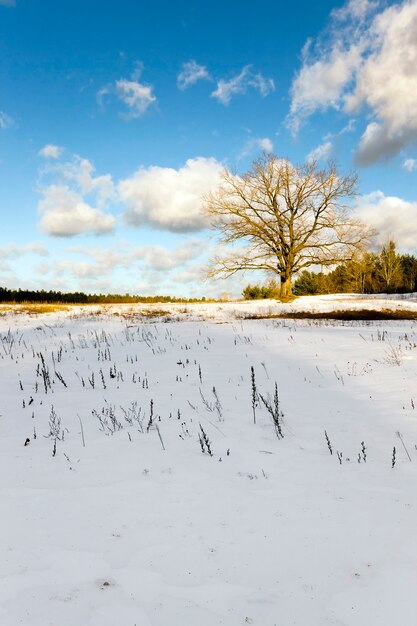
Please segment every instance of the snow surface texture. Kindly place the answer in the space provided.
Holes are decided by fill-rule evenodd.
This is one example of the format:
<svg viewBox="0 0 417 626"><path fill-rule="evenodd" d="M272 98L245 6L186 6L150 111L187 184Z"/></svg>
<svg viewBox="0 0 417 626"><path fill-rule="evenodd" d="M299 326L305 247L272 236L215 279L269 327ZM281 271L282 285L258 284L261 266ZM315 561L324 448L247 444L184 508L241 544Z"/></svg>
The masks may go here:
<svg viewBox="0 0 417 626"><path fill-rule="evenodd" d="M417 324L413 322L338 322L279 320L232 320L237 304L205 309L211 320L165 323L133 316L112 315L90 307L35 317L7 314L0 317L0 481L2 509L0 524L0 623L4 626L245 626L385 626L417 624L417 507ZM258 395L273 403L275 381L278 387L283 438L278 437L271 417ZM187 315L201 317L205 307L187 305ZM252 406L251 365L255 373L255 420ZM210 455L199 424L209 440Z"/></svg>

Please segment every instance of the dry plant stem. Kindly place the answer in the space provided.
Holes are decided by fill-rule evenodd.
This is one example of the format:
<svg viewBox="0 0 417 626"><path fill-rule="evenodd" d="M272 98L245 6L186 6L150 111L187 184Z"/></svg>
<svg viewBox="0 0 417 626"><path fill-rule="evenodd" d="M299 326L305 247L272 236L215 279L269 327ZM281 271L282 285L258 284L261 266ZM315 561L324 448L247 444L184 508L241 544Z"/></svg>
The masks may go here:
<svg viewBox="0 0 417 626"><path fill-rule="evenodd" d="M79 415L77 413L77 416L79 420L81 432L82 439L83 445L84 448L85 446L85 442L83 426L82 421Z"/></svg>
<svg viewBox="0 0 417 626"><path fill-rule="evenodd" d="M275 385L273 401L271 401L269 394L267 398L259 394L261 400L270 414L272 418L277 436L279 439L284 437L281 426L281 418L283 417L283 413L280 411L278 391L277 382Z"/></svg>
<svg viewBox="0 0 417 626"><path fill-rule="evenodd" d="M251 381L252 399L253 421L255 425L256 423L256 408L258 401L258 395L256 385L254 366L251 366Z"/></svg>
<svg viewBox="0 0 417 626"><path fill-rule="evenodd" d="M157 431L158 436L161 443L162 448L165 452L165 447L163 441L158 424L155 422L154 424Z"/></svg>
<svg viewBox="0 0 417 626"><path fill-rule="evenodd" d="M333 452L333 451L329 437L326 430L324 431L325 437L329 451L332 456Z"/></svg>
<svg viewBox="0 0 417 626"><path fill-rule="evenodd" d="M400 440L405 451L410 462L412 462L411 456L410 455L407 449L403 440L402 434L398 431L396 433L397 436Z"/></svg>

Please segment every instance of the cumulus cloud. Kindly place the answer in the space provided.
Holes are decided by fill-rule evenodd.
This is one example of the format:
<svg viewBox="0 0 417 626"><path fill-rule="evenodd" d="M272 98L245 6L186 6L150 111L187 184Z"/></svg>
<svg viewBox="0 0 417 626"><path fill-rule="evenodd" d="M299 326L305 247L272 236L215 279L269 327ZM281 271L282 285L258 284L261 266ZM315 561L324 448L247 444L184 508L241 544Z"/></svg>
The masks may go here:
<svg viewBox="0 0 417 626"><path fill-rule="evenodd" d="M0 111L0 129L2 130L6 130L14 125L14 119L9 115L2 111Z"/></svg>
<svg viewBox="0 0 417 626"><path fill-rule="evenodd" d="M47 184L41 184L40 191L42 198L38 205L38 210L41 216L40 225L41 230L52 236L63 237L71 237L86 233L101 234L111 232L115 227L116 221L114 216L104 211L108 203L116 197L111 175L94 176L95 168L91 162L75 155L71 161L55 164L44 169L43 177L52 177L52 183L49 179Z"/></svg>
<svg viewBox="0 0 417 626"><path fill-rule="evenodd" d="M417 90L417 0L409 0L381 9L379 3L362 0L351 0L345 7L333 13L330 34L324 42L320 40L316 47L309 46L306 52L303 65L293 81L291 92L292 102L287 124L293 132L297 132L304 120L314 112L332 107L350 114L364 107L370 112L371 118L361 138L356 157L357 164L364 166L397 155L406 145L417 143L417 108L414 103Z"/></svg>
<svg viewBox="0 0 417 626"><path fill-rule="evenodd" d="M109 200L115 199L116 195L114 184L110 174L95 176L95 166L87 159L75 155L72 160L59 165L50 170L60 175L63 179L73 182L83 195L88 195L92 194L96 196L98 206L105 206Z"/></svg>
<svg viewBox="0 0 417 626"><path fill-rule="evenodd" d="M117 264L112 266L108 263L101 265L98 263L94 263L83 261L61 260L56 263L54 269L57 274L61 276L65 274L78 279L85 279L98 280L104 277L108 277L109 272L117 267Z"/></svg>
<svg viewBox="0 0 417 626"><path fill-rule="evenodd" d="M330 141L326 141L319 145L310 152L307 156L307 161L320 161L329 159L333 150L333 143Z"/></svg>
<svg viewBox="0 0 417 626"><path fill-rule="evenodd" d="M124 267L129 267L134 261L145 262L152 270L163 270L175 268L190 260L194 260L206 250L207 246L206 242L193 237L184 240L183 237L180 244L169 248L160 244L154 244L142 246L133 246L125 242L110 249L96 248L82 250L85 254L101 264L108 263L112 265L117 264Z"/></svg>
<svg viewBox="0 0 417 626"><path fill-rule="evenodd" d="M7 259L7 260L19 258L26 254L31 253L42 257L46 257L49 253L43 244L37 242L33 242L23 245L9 244L5 246L0 247L0 259Z"/></svg>
<svg viewBox="0 0 417 626"><path fill-rule="evenodd" d="M203 291L201 286L206 274L207 268L204 264L191 264L187 269L173 273L171 277L172 280L179 284L187 284L194 283L199 286L196 290L197 297L201 297Z"/></svg>
<svg viewBox="0 0 417 626"><path fill-rule="evenodd" d="M127 112L122 113L121 117L126 120L136 119L143 116L150 107L157 103L157 99L153 92L153 86L140 82L140 78L144 67L141 63L137 63L136 68L130 79L122 78L104 87L98 92L97 97L99 104L103 105L106 96L115 95L127 108Z"/></svg>
<svg viewBox="0 0 417 626"><path fill-rule="evenodd" d="M410 202L394 196L385 196L382 191L376 191L358 199L356 206L356 213L363 221L377 231L374 241L379 246L385 244L388 239L393 239L399 248L406 251L416 251L417 233L417 202Z"/></svg>
<svg viewBox="0 0 417 626"><path fill-rule="evenodd" d="M40 157L47 158L56 159L60 158L61 155L63 150L61 147L51 144L46 144L38 153Z"/></svg>
<svg viewBox="0 0 417 626"><path fill-rule="evenodd" d="M151 272L158 280L174 270L188 271L189 264L203 254L207 248L207 243L193 238L185 241L178 245L171 248L161 245L150 245L139 247L135 247L126 242L121 242L116 246L108 248L84 248L79 246L72 248L71 252L87 256L89 260L75 261L61 260L55 270L59 273L67 273L76 278L91 279L97 280L106 277L111 277L112 273L121 268L127 272L129 276L145 276Z"/></svg>
<svg viewBox="0 0 417 626"><path fill-rule="evenodd" d="M233 96L244 94L251 88L259 92L262 97L266 97L270 93L275 90L275 85L273 79L264 77L261 73L254 74L250 65L246 65L238 75L228 80L220 79L217 83L217 88L212 92L211 96L215 98L224 105L228 105Z"/></svg>
<svg viewBox="0 0 417 626"><path fill-rule="evenodd" d="M112 231L115 226L115 219L112 215L106 214L86 203L81 195L71 190L67 185L49 185L43 192L43 198L39 204L38 208L41 215L40 226L41 230L52 236L63 237L70 237L85 233L102 234Z"/></svg>
<svg viewBox="0 0 417 626"><path fill-rule="evenodd" d="M36 242L32 242L24 245L10 244L0 247L0 272L5 272L9 273L14 271L9 261L15 261L28 254L30 254L42 257L46 257L50 254L43 244ZM12 286L13 282L11 282Z"/></svg>
<svg viewBox="0 0 417 626"><path fill-rule="evenodd" d="M161 229L177 232L188 232L195 231L205 228L208 224L207 218L202 211L202 199L203 195L218 186L223 167L216 159L199 157L194 159L189 159L183 167L176 169L153 166L148 168L141 168L131 177L121 181L118 186L119 196L126 206L125 218L127 223L133 226L145 224Z"/></svg>
<svg viewBox="0 0 417 626"><path fill-rule="evenodd" d="M410 173L414 171L417 171L417 159L416 159L409 158L405 159L402 165L402 168L406 170L406 171Z"/></svg>
<svg viewBox="0 0 417 626"><path fill-rule="evenodd" d="M177 77L177 85L180 90L184 90L198 81L203 79L209 80L210 76L206 67L197 63L195 60L191 60L191 61L184 63L180 72Z"/></svg>
<svg viewBox="0 0 417 626"><path fill-rule="evenodd" d="M165 271L183 267L186 263L199 257L207 248L207 243L196 239L191 239L173 249L168 249L164 246L160 245L147 246L139 248L132 255L133 258L142 260L150 268L157 271Z"/></svg>
<svg viewBox="0 0 417 626"><path fill-rule="evenodd" d="M305 119L317 110L324 111L330 107L337 109L341 107L343 90L351 80L353 72L360 62L362 47L357 45L346 51L336 46L325 58L321 58L302 67L293 82L291 89L291 103L290 114L287 119L287 125L294 135L298 132Z"/></svg>

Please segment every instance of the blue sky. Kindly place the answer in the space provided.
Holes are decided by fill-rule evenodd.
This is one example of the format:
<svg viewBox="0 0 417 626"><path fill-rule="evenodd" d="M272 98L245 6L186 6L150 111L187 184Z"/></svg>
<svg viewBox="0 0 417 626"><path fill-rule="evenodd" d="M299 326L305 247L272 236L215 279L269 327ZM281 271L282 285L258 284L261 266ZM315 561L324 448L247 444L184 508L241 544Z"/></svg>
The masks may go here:
<svg viewBox="0 0 417 626"><path fill-rule="evenodd" d="M0 241L0 285L26 288L190 295L216 295L225 290L237 296L251 276L213 283L202 282L201 274L217 243L201 212L201 192L215 188L223 166L245 171L262 150L272 151L297 163L315 156L322 163L335 158L343 172L358 169L360 181L356 212L379 231L376 245L393 236L400 248L417 254L417 0L402 2L351 0L347 2L265 2L258 7L246 1L200 3L75 0L0 0L0 207L2 222Z"/></svg>

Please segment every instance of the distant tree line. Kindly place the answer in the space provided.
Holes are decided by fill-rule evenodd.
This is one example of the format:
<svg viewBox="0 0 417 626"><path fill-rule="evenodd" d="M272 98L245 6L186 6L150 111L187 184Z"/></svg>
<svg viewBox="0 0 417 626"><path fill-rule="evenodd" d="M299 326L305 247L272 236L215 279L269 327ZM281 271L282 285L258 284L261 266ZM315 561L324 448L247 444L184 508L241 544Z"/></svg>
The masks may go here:
<svg viewBox="0 0 417 626"><path fill-rule="evenodd" d="M67 293L59 291L32 290L20 289L16 290L0 287L0 303L56 303L79 304L94 304L143 303L177 303L198 302L205 301L204 297L200 299L193 299L179 298L168 296L146 296L123 294L88 294L81 292L73 292Z"/></svg>
<svg viewBox="0 0 417 626"><path fill-rule="evenodd" d="M330 272L316 272L304 270L295 281L293 291L294 295L314 295L332 293L360 293L365 294L388 293L408 293L417 292L417 258L413 255L397 253L395 242L389 241L379 253L369 252L364 252L354 260L340 264ZM255 299L276 297L277 288L273 281L268 281L263 285L247 285L242 294L245 299Z"/></svg>

